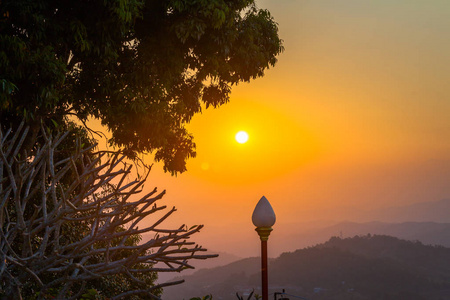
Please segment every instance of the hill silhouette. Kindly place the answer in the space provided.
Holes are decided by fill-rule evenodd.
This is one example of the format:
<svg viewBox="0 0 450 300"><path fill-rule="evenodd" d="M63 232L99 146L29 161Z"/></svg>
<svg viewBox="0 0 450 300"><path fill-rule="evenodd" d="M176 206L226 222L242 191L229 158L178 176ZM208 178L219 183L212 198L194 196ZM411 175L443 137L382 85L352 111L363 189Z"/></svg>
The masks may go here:
<svg viewBox="0 0 450 300"><path fill-rule="evenodd" d="M294 224L288 224L283 227L278 226L271 240L273 252L280 254L287 251L293 251L325 242L332 236L349 237L371 234L384 235L388 235L402 239L415 241L417 240L425 244L446 246L444 247L450 247L450 223L422 222L411 222L393 223L379 222L379 221L360 223L346 221L330 224L317 222L312 225L306 223ZM290 241L289 246L285 241ZM295 228L294 233L292 229Z"/></svg>
<svg viewBox="0 0 450 300"><path fill-rule="evenodd" d="M421 243L403 240L393 237L381 235L365 235L343 239L335 236L325 243L283 254L269 262L269 278L270 284L269 293L279 292L284 288L287 293L304 297L312 300L321 299L335 300L348 299L358 300L381 299L438 300L450 299L450 249L442 246L428 246ZM235 292L244 293L255 287L257 293L260 284L259 265L259 258L248 258L220 267L202 270L186 277L186 283L180 286L167 288L164 292L163 299L168 300L190 299L190 297L212 294L215 299L236 299Z"/></svg>
<svg viewBox="0 0 450 300"><path fill-rule="evenodd" d="M321 236L328 234L328 238L341 232L344 237L358 236L369 234L386 235L408 240L417 240L425 244L436 245L441 245L446 247L450 247L450 223L420 222L387 223L381 222L353 223L355 222L342 222L317 231L316 233Z"/></svg>

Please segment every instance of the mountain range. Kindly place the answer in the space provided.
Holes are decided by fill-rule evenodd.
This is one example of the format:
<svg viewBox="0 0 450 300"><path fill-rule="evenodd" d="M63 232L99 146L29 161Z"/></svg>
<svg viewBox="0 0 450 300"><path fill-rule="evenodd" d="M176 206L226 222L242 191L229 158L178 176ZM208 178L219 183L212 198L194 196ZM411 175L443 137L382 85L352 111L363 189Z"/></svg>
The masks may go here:
<svg viewBox="0 0 450 300"><path fill-rule="evenodd" d="M436 300L450 299L450 247L425 245L417 241L408 241L384 235L365 235L348 238L333 237L324 243L290 252L284 253L278 257L269 261L269 293L280 292L284 289L293 297L301 297L312 300L324 299L333 300L351 299L356 300L383 299ZM259 271L260 263L259 258L246 258L221 267L200 270L193 274L185 277L186 282L182 285L165 288L163 295L164 300L180 300L212 294L214 299L236 299L236 293L243 295L248 294L253 289L259 294L260 275Z"/></svg>
<svg viewBox="0 0 450 300"><path fill-rule="evenodd" d="M416 265L429 255L435 256L433 252L426 253L415 261L404 262L398 259L374 257L374 253L365 254L355 246L350 249L341 243L338 250L330 250L330 245L337 246L336 241L347 241L362 237L384 235L390 236L394 239L403 239L402 243L386 242L390 247L383 249L372 244L373 249L378 249L382 253L388 253L390 249L417 246L433 249L450 248L450 199L437 201L418 203L404 206L390 207L372 211L354 213L352 218L343 218L352 221L326 221L300 222L288 224L279 222L271 236L269 253L273 258L271 264L271 276L278 280L271 279L272 292L279 292L284 289L291 293L297 293L303 296L309 295L309 299L341 299L336 293L336 285L333 289L322 287L323 278L316 274L317 280L314 287L292 281L288 278L276 274L297 272L311 274L311 266L297 266L288 263L278 268L280 258L288 256L290 261L296 261L291 255L306 255L304 251L312 251L318 255L309 257L308 260L318 260L316 265L320 266L323 260L318 251L323 248L320 253L329 257L335 257L328 263L333 266L333 261L345 260L339 251L352 253L352 259L367 268L378 268L363 260L368 257L381 265L386 264L385 269L393 268L390 272L396 273L398 277L409 278L408 284L425 286L419 282L414 283L409 273L402 274L397 268L404 271ZM214 299L236 299L236 292L246 295L259 285L259 258L244 258L224 252L208 251L219 254L218 258L192 262L196 269L186 270L181 273L160 273L158 282L167 282L175 277L185 279L186 283L179 286L167 287L162 298L168 300L188 299L213 293ZM432 286L425 292L410 291L406 288L395 291L387 289L394 298L381 298L385 299L450 299L442 289ZM364 284L360 283L359 288L350 287L345 284L346 290L355 290L353 294L341 293L342 299L378 299L364 296L367 291L362 292L358 290ZM417 272L417 276L427 284L432 268L428 265L426 275ZM355 274L365 274L364 269L356 264L351 264ZM311 295L311 288L317 291L328 290L327 296L322 292ZM322 266L319 270L327 269L332 270L331 266ZM397 298L402 292L409 298ZM339 267L346 270L348 266L344 264ZM441 272L447 277L448 269ZM391 266L387 266L386 259L390 260ZM246 245L245 241L236 244ZM383 285L386 290L386 283L379 283ZM367 222L361 220L377 220ZM330 296L330 290L335 292ZM440 270L438 264L435 269ZM440 276L434 274L435 279ZM294 278L299 276L291 274ZM380 274L385 271L379 270ZM353 213L349 210L349 215Z"/></svg>

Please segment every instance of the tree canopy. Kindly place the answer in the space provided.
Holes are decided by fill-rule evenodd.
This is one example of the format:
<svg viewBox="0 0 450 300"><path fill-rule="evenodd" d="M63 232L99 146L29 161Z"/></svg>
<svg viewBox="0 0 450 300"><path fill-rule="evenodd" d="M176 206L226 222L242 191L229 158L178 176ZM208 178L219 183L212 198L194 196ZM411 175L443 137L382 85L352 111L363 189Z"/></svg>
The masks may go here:
<svg viewBox="0 0 450 300"><path fill-rule="evenodd" d="M62 1L49 0L0 0L0 115L3 127L19 123L25 117L33 130L42 122L49 125L65 123L72 114L84 123L90 117L99 118L113 135L109 142L131 158L142 152L154 152L156 161L164 161L164 170L175 174L186 170L186 159L195 155L195 145L192 135L184 128L193 115L201 111L202 105L216 107L228 102L232 85L262 76L265 70L276 63L276 56L283 50L276 23L268 11L256 7L254 0L99 0Z"/></svg>

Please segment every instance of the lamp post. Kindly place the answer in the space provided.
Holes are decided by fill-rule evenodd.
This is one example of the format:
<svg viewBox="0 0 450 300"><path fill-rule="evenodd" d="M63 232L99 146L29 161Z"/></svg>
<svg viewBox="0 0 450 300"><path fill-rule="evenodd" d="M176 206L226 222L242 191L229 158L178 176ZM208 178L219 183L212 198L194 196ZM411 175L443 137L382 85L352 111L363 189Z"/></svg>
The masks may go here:
<svg viewBox="0 0 450 300"><path fill-rule="evenodd" d="M267 199L263 196L259 201L256 206L253 212L252 217L252 223L256 226L256 230L260 238L261 242L261 261L262 295L262 300L268 300L268 271L267 262L268 258L267 251L267 243L272 227L275 223L276 217L272 207Z"/></svg>

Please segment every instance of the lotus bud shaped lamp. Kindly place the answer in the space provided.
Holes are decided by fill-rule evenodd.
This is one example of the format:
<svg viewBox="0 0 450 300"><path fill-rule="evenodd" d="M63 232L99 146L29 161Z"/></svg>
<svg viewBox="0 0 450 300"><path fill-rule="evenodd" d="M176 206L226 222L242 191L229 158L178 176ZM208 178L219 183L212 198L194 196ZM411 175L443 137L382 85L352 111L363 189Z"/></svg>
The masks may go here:
<svg viewBox="0 0 450 300"><path fill-rule="evenodd" d="M252 223L256 226L256 230L260 238L261 242L261 265L262 287L262 300L268 300L268 266L267 262L268 258L267 251L267 244L268 238L272 230L272 226L275 224L276 218L274 211L267 198L263 196L259 201L256 206L253 212L252 217Z"/></svg>

